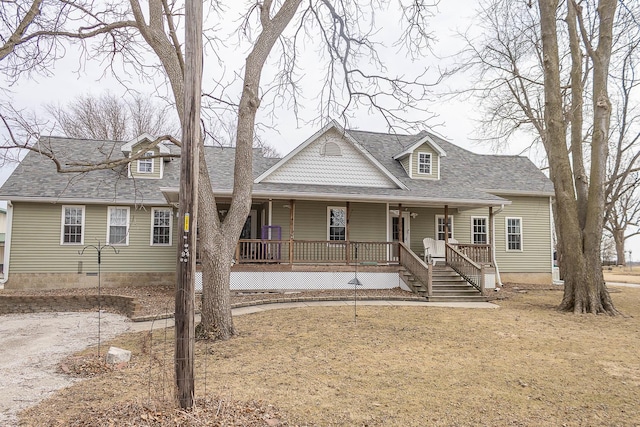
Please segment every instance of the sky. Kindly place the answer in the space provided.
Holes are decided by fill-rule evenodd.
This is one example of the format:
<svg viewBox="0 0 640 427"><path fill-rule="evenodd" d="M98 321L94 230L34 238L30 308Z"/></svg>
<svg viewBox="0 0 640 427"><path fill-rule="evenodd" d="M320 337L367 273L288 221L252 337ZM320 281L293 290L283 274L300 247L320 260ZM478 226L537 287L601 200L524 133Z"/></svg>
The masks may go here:
<svg viewBox="0 0 640 427"><path fill-rule="evenodd" d="M115 94L124 94L124 89L113 77L103 75L100 64L82 63L77 53L70 49L64 59L56 63L55 68L50 69L50 76L33 79L22 79L9 89L13 92L14 103L17 107L41 112L45 104L64 104L83 94L90 93L98 95L107 90ZM477 0L443 0L439 3L437 15L431 20L431 29L436 38L433 49L438 58L431 54L422 61L410 61L406 58L399 58L389 48L390 55L394 54L393 59L387 65L391 72L405 69L409 72L427 67L435 68L449 62L448 56L462 48L462 42L456 35L457 31L473 30L472 21L478 4ZM426 122L430 129L463 148L479 153L494 153L490 145L477 142L478 134L474 120L480 113L478 106L471 100L456 99L444 101L435 99L429 105L429 111L438 115ZM264 130L264 137L282 156L292 150L319 129L320 125L311 126L295 120L292 111L285 106L278 111L278 117L272 129ZM387 130L380 118L361 111L350 124L354 128L383 132ZM233 70L241 68L246 52L232 51L225 56L225 76L233 75ZM524 147L528 146L533 136L523 135L496 154L520 154ZM154 88L147 83L129 77L130 86L151 94ZM464 84L468 76L459 75L445 83L450 87ZM640 236L627 244L640 260ZM8 177L14 165L0 166L0 184ZM312 66L308 66L303 72L306 79L315 72ZM273 75L275 70L266 68L263 81ZM385 21L383 31L396 29L392 22L387 26ZM314 105L313 99L303 99L302 104ZM204 77L207 81L210 70L206 64ZM540 164L541 158L532 157L533 163ZM389 19L386 14L382 14L382 20ZM531 157L539 154L525 153ZM1 88L7 85L0 83Z"/></svg>

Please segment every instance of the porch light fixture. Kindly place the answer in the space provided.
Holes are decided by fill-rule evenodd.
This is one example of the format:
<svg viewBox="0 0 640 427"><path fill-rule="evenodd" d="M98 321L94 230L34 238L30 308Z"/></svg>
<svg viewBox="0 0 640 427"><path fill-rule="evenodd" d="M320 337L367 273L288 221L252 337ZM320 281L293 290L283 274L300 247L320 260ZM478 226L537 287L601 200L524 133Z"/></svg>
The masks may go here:
<svg viewBox="0 0 640 427"><path fill-rule="evenodd" d="M419 214L415 212L411 212L413 213L410 213L410 217L413 219L415 219Z"/></svg>

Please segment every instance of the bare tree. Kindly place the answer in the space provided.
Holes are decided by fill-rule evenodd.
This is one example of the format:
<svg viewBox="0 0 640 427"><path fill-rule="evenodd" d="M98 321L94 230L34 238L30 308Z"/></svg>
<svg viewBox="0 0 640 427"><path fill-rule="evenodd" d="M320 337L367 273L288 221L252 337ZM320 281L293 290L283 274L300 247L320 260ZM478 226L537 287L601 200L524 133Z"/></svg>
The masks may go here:
<svg viewBox="0 0 640 427"><path fill-rule="evenodd" d="M79 97L65 105L47 105L46 109L55 121L56 128L60 128L66 137L77 138L86 138L100 140L126 141L134 138L144 133L154 135L175 134L177 126L172 126L168 111L152 101L149 97L137 94L130 99L123 98L108 92L98 96L87 94Z"/></svg>
<svg viewBox="0 0 640 427"><path fill-rule="evenodd" d="M624 9L615 14L615 2L582 1L552 2L540 1L537 8L531 1L490 0L484 3L479 19L484 31L478 38L467 34L466 68L473 70L478 79L469 93L477 96L488 113L482 123L484 134L498 146L509 142L516 132L525 131L533 135L532 146L538 142L544 147L551 177L557 190L554 212L562 276L565 280L565 294L560 308L577 312L615 312L605 289L599 267L599 241L593 239L602 235L603 224L598 220L610 212L616 188L624 191L630 188L622 183L635 168L635 159L628 154L634 151L634 142L626 136L620 138L619 150L609 157L610 116L612 108L607 87L610 71L609 60L623 57L640 38L634 24L637 7ZM614 67L613 75L630 82L620 67ZM588 278L581 273L588 270Z"/></svg>
<svg viewBox="0 0 640 427"><path fill-rule="evenodd" d="M220 121L214 124L211 129L205 129L205 144L210 143L223 147L234 147L236 140L236 121L231 118L225 121ZM280 154L276 148L262 137L258 131L255 132L253 147L260 149L261 153L264 157L270 157L275 158L280 156Z"/></svg>
<svg viewBox="0 0 640 427"><path fill-rule="evenodd" d="M240 95L236 98L226 97L226 85L216 84L223 94L206 93L218 108L232 110L237 120L236 149L233 196L227 216L220 222L205 157L200 157L199 203L200 247L203 264L203 297L202 320L198 328L201 336L213 339L226 339L236 334L231 315L229 289L231 260L251 204L253 147L257 111L261 105L274 108L276 99L288 98L292 111L298 111L301 86L297 74L301 52L309 43L319 46L325 76L317 95L319 116L324 120L337 113L346 122L349 111L359 107L368 108L382 116L390 126L402 121L407 109L422 112L421 122L427 118L426 109L430 84L426 84L424 74L412 77L388 75L376 49L374 13L387 6L387 2L313 0L302 5L301 0L263 1L254 2L246 12L238 36L249 48L240 80ZM128 4L98 4L82 0L41 3L41 0L18 0L15 4L4 6L0 12L7 25L0 50L0 68L17 79L23 72L42 72L57 59L57 48L69 43L79 44L89 58L118 59L142 76L158 71L164 75L173 97L180 123L184 126L184 77L185 63L178 33L182 13L181 4L163 0L149 0L146 10L138 0L130 0ZM428 1L412 1L400 6L404 33L399 44L412 56L422 54L430 36L425 30L434 5ZM261 82L263 68L273 50L277 58L279 71L268 86ZM213 28L205 29L206 45L215 46L222 38ZM156 55L145 63L145 54L151 51ZM219 4L214 2L212 8L215 16ZM111 71L116 72L113 62L109 62Z"/></svg>
<svg viewBox="0 0 640 427"><path fill-rule="evenodd" d="M625 242L632 237L640 235L640 177L638 173L634 173L629 175L624 183L620 182L619 184L624 184L620 190L620 195L618 196L607 205L608 212L606 216L604 226L605 230L609 232L614 243L613 248L615 249L617 265L626 265L625 250Z"/></svg>
<svg viewBox="0 0 640 427"><path fill-rule="evenodd" d="M621 72L612 74L614 84L617 89L614 99L616 107L610 140L610 151L611 155L607 170L608 180L605 189L607 203L605 215L605 229L609 231L614 241L618 264L625 265L625 241L640 233L640 101L637 101L640 82L636 74L640 71L640 27L626 28L620 38L623 45L620 58L612 64Z"/></svg>

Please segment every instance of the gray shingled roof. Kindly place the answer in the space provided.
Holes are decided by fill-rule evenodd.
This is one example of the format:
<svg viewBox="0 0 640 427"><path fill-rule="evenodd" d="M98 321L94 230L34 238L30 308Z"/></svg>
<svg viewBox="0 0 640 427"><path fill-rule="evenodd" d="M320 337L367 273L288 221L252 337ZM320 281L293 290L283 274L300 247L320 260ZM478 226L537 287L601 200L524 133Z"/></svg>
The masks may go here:
<svg viewBox="0 0 640 427"><path fill-rule="evenodd" d="M456 194L463 189L474 191L485 191L490 190L499 194L519 193L546 194L553 195L553 184L528 158L520 156L488 155L476 154L455 145L431 133L423 132L416 135L396 135L350 130L347 132L375 157L382 165L399 178L412 191L434 193L438 193L442 196L449 194ZM440 159L441 164L440 181L414 180L410 179L400 163L392 158L426 136L430 137L448 154Z"/></svg>
<svg viewBox="0 0 640 427"><path fill-rule="evenodd" d="M123 166L117 168L83 173L58 173L54 164L49 158L31 150L0 189L0 198L8 200L50 200L54 202L85 202L129 204L133 203L146 205L167 204L160 188L177 188L179 184L180 162L178 158L165 162L163 179L132 179L127 177L127 167ZM51 151L61 163L74 162L96 162L124 157L120 149L124 142L74 139L61 137L43 137L40 141L42 151ZM207 147L205 151L210 165L209 170L215 189L223 189L231 188L233 181L233 167L235 155L235 148ZM254 153L254 178L261 171L268 169L277 159L263 158L256 149ZM171 152L179 155L179 148L170 145Z"/></svg>
<svg viewBox="0 0 640 427"><path fill-rule="evenodd" d="M412 180L393 157L424 137L424 133L416 135L395 135L351 130L347 132L387 169L407 186L409 190L293 184L260 183L253 186L256 197L267 197L326 198L362 200L370 199L422 203L445 201L452 205L502 204L506 200L496 195L518 192L537 194L552 194L552 183L527 158L514 156L479 155L460 148L434 135L428 135L448 153L441 160L441 180ZM133 203L149 205L166 203L160 188L178 188L180 161L176 159L166 162L162 179L127 179L127 167L79 174L59 174L50 159L35 152L29 152L0 190L0 198L11 200L46 200L69 203ZM41 138L43 148L52 150L61 161L100 161L106 158L122 158L121 142L85 140L57 137ZM222 194L231 194L235 153L234 148L205 147L213 189ZM255 151L253 177L259 176L280 159L265 158ZM178 147L171 146L172 153L178 153Z"/></svg>

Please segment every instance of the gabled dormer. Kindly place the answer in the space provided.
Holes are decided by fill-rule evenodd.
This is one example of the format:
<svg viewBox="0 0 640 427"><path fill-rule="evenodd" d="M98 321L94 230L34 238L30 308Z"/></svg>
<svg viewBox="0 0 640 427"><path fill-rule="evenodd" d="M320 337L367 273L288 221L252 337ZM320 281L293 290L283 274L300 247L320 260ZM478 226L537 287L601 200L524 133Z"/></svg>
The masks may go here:
<svg viewBox="0 0 640 427"><path fill-rule="evenodd" d="M132 157L143 151L143 156L129 163L128 172L129 177L145 179L162 179L164 171L164 164L169 158L156 157L166 154L170 154L170 149L163 142L152 147L152 143L156 138L148 134L143 134L138 137L128 142L121 147L121 151L125 157Z"/></svg>
<svg viewBox="0 0 640 427"><path fill-rule="evenodd" d="M440 179L440 173L441 159L446 156L446 152L428 135L425 136L409 147L392 158L399 161L410 178L415 179Z"/></svg>

